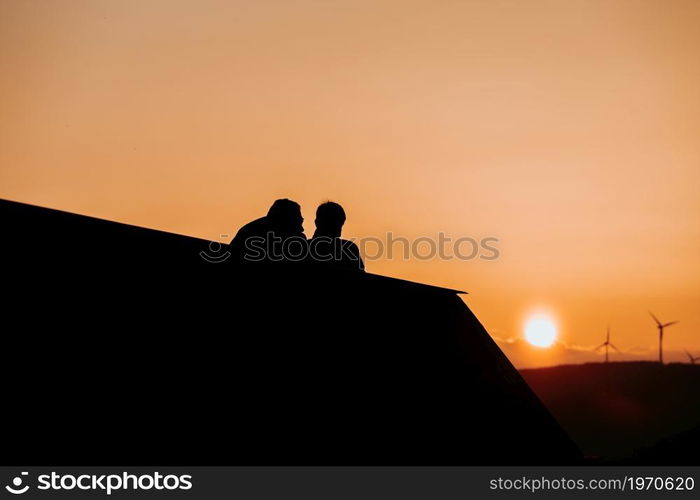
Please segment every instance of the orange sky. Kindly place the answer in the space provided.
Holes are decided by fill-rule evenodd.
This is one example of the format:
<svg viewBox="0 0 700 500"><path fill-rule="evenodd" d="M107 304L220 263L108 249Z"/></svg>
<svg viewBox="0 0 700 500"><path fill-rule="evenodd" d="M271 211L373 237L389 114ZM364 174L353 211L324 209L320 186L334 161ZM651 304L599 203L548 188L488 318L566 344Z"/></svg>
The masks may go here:
<svg viewBox="0 0 700 500"><path fill-rule="evenodd" d="M700 92L700 2L695 0L443 1L368 1L94 0L58 2L0 0L0 197L215 239L263 213L274 197L289 196L302 204L310 234L315 205L328 197L343 204L348 212L347 236L381 235L388 230L409 238L447 233L453 236L498 236L501 258L494 262L385 260L367 263L370 271L469 290L466 300L495 338L521 338L523 319L535 308L549 309L559 324L562 345L545 353L502 343L517 366L586 360L589 348L602 342L608 322L613 325L613 342L630 355L653 358L656 335L647 307L665 320L680 319L666 334L667 351L693 350L700 355Z"/></svg>

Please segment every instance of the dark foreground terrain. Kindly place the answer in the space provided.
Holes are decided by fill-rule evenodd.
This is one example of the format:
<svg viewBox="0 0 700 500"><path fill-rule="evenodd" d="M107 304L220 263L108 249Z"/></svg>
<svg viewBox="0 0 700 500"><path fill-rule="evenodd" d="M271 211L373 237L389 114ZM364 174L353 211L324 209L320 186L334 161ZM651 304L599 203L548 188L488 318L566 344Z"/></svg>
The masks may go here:
<svg viewBox="0 0 700 500"><path fill-rule="evenodd" d="M2 391L6 403L0 459L5 463L40 464L217 464L222 465L299 464L560 464L580 461L581 453L526 384L456 291L363 273L296 265L246 268L201 258L200 251L227 251L203 240L0 200L4 239L0 251L3 280Z"/></svg>
<svg viewBox="0 0 700 500"><path fill-rule="evenodd" d="M521 370L521 374L586 455L606 461L636 463L700 464L700 366L676 363L662 366L654 362L623 362L619 363L594 363Z"/></svg>

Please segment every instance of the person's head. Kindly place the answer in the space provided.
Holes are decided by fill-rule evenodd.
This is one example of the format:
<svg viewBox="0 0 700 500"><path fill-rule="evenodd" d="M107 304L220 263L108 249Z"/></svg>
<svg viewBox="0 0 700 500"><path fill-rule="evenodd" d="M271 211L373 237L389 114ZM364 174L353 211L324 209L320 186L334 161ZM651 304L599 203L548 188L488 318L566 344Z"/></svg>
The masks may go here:
<svg viewBox="0 0 700 500"><path fill-rule="evenodd" d="M316 232L325 236L340 237L346 218L345 212L341 205L332 201L328 201L321 204L317 209L315 223L317 228Z"/></svg>
<svg viewBox="0 0 700 500"><path fill-rule="evenodd" d="M295 235L303 233L303 218L301 212L300 205L293 201L285 198L276 200L270 208L267 214L267 218L274 231L284 235Z"/></svg>

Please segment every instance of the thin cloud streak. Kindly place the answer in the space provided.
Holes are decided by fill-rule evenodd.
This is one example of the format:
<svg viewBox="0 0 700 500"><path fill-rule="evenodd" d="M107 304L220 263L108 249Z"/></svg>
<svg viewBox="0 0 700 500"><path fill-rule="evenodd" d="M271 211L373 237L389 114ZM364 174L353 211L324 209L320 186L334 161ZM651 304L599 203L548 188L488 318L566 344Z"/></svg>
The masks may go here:
<svg viewBox="0 0 700 500"><path fill-rule="evenodd" d="M518 368L531 368L569 364L577 364L595 362L605 362L604 349L596 351L594 346L584 346L557 341L551 348L539 348L530 344L522 338L512 337L501 337L497 335L491 336L510 360ZM656 361L658 355L657 346L636 346L626 349L620 349L620 353L611 348L609 356L610 362L637 361ZM664 352L664 358L667 363L688 363L687 354L683 351L670 350Z"/></svg>

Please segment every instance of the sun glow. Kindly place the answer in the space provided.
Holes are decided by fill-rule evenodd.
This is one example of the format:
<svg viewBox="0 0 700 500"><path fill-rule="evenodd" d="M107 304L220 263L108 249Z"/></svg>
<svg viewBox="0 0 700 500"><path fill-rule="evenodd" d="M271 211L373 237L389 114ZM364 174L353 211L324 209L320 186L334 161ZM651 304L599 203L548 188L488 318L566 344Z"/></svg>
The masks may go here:
<svg viewBox="0 0 700 500"><path fill-rule="evenodd" d="M529 319L525 326L525 339L532 345L542 348L546 348L552 346L556 340L557 336L557 330L554 321L550 318L546 316L537 316Z"/></svg>

